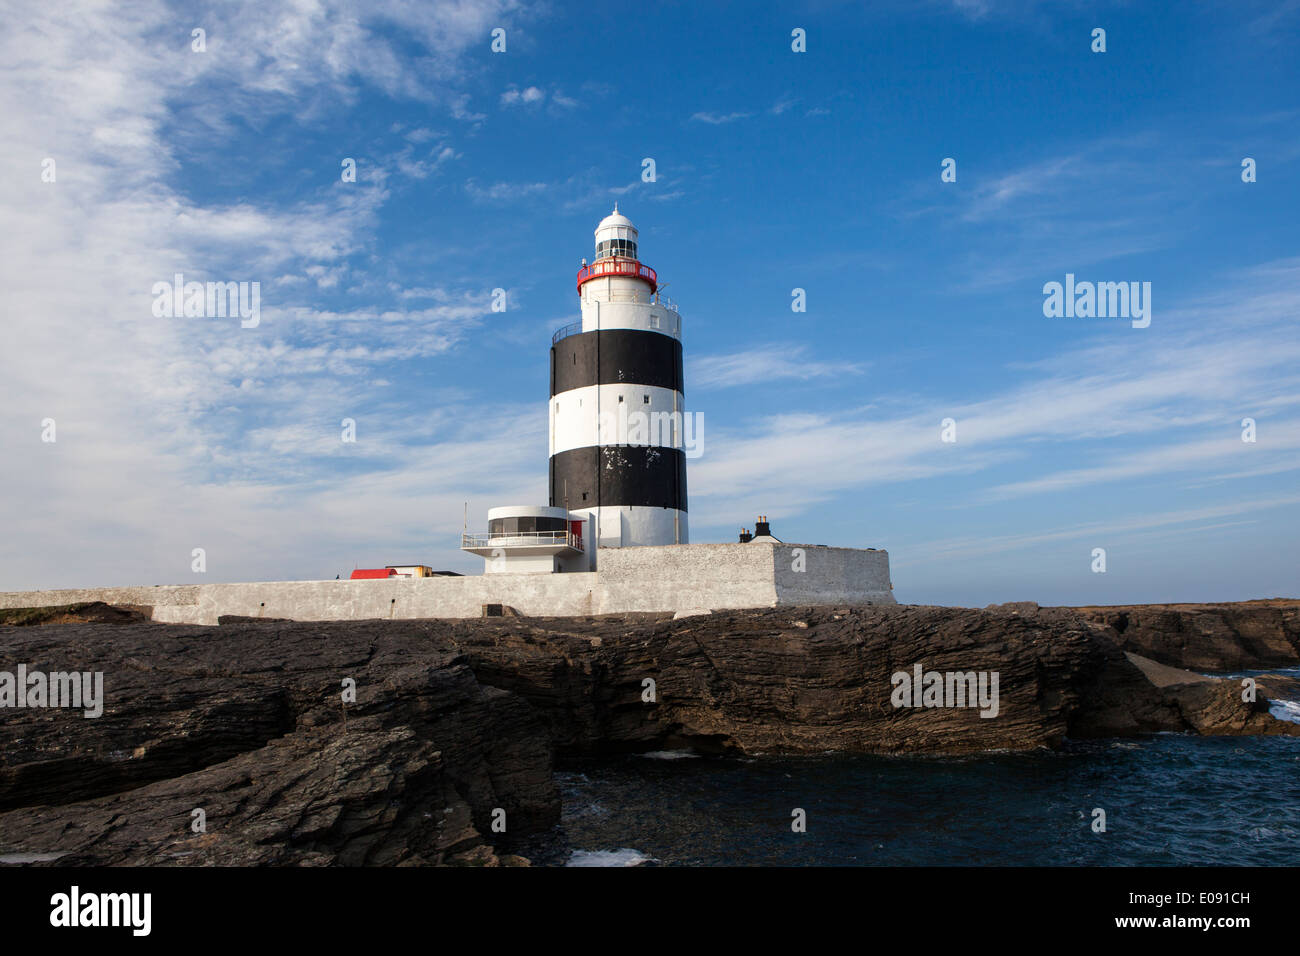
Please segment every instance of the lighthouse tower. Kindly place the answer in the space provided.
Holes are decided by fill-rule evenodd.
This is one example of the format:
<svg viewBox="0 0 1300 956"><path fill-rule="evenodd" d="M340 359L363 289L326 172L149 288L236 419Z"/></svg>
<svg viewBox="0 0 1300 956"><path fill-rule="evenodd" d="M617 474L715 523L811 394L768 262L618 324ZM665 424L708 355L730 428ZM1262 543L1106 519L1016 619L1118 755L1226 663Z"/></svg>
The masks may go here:
<svg viewBox="0 0 1300 956"><path fill-rule="evenodd" d="M595 232L595 257L589 265L584 259L576 278L582 320L556 332L551 346L550 451L550 506L588 515L588 543L598 547L681 544L688 541L681 320L675 305L660 294L657 273L638 259L637 228L616 209L600 222Z"/></svg>

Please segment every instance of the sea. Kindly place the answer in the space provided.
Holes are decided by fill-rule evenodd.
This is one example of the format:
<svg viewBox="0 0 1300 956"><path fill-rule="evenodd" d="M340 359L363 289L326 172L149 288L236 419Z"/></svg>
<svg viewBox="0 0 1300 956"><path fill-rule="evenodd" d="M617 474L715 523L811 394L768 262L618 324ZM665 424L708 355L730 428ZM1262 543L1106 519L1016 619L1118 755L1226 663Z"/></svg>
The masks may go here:
<svg viewBox="0 0 1300 956"><path fill-rule="evenodd" d="M561 823L519 850L537 865L578 866L1202 866L1300 866L1300 736L1205 737L1165 733L1140 738L1069 742L1062 750L987 754L954 758L856 755L718 757L673 750L570 764L556 774L564 800ZM1274 708L1277 719L1300 721L1300 705Z"/></svg>

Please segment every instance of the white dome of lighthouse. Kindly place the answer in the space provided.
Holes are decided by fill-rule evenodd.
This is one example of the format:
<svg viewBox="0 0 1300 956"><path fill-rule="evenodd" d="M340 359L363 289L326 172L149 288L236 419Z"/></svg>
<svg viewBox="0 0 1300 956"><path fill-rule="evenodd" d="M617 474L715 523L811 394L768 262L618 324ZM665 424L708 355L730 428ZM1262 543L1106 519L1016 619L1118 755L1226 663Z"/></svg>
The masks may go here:
<svg viewBox="0 0 1300 956"><path fill-rule="evenodd" d="M600 222L595 231L596 252L594 256L598 259L612 256L619 256L636 259L637 255L637 242L638 230L628 218L620 213L615 205L614 211Z"/></svg>

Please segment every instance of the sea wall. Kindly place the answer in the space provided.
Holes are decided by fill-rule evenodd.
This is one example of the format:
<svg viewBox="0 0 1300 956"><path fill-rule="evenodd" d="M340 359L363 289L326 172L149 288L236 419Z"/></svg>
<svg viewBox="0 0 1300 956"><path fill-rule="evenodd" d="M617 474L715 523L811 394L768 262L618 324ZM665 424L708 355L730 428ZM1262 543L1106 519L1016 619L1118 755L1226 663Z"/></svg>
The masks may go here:
<svg viewBox="0 0 1300 956"><path fill-rule="evenodd" d="M198 585L121 587L0 593L0 608L52 606L93 601L152 608L152 619L159 622L215 625L221 615L311 621L377 619L468 618L481 616L483 604L505 604L524 615L538 617L770 607L785 604L893 604L886 551L758 543L736 543L602 549L597 572L541 574L505 574L377 580L215 583Z"/></svg>

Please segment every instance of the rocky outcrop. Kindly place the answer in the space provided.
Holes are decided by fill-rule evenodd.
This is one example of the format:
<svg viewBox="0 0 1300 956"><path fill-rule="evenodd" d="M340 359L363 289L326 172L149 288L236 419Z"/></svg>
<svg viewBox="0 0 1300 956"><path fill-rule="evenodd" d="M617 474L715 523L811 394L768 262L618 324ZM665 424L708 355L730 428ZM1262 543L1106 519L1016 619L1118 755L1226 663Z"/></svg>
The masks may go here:
<svg viewBox="0 0 1300 956"><path fill-rule="evenodd" d="M1198 733L1209 735L1247 735L1296 734L1286 723L1278 721L1261 706L1244 706L1249 693L1239 680L1216 678L1168 666L1126 651L1125 657L1139 669L1172 707L1176 708L1185 723ZM1257 688L1258 694L1268 694L1265 688ZM1284 689L1280 683L1273 686Z"/></svg>
<svg viewBox="0 0 1300 956"><path fill-rule="evenodd" d="M91 625L14 629L0 635L4 662L24 661L29 670L97 670L104 674L105 713L95 720L69 710L6 710L0 728L0 853L60 854L60 863L428 863L496 861L486 842L494 811L503 810L508 834L552 825L558 818L559 796L551 778L552 746L531 706L516 696L479 683L463 658L428 640L420 628L362 622L312 625L256 624L219 628L155 625ZM343 704L343 680L355 680L356 703ZM203 811L206 832L194 832L194 810Z"/></svg>
<svg viewBox="0 0 1300 956"><path fill-rule="evenodd" d="M13 608L0 608L0 626L30 626L75 623L142 623L152 619L152 607L113 605L98 601L41 607Z"/></svg>
<svg viewBox="0 0 1300 956"><path fill-rule="evenodd" d="M1089 607L1054 609L1107 625L1114 632L1114 640L1123 649L1167 665L1199 671L1224 672L1281 667L1300 667L1300 601L1278 599L1222 604L1197 604Z"/></svg>
<svg viewBox="0 0 1300 956"><path fill-rule="evenodd" d="M1204 700L1206 713L1195 711L1198 691L1178 692L1157 687L1116 646L1107 627L1068 615L1034 613L1027 608L978 610L928 607L853 607L722 612L677 621L523 621L486 628L465 621L449 624L450 638L483 681L519 694L545 715L561 754L579 756L689 746L697 750L754 753L962 753L1058 746L1065 737L1122 736L1154 731L1300 733L1300 728L1270 718L1265 702L1243 702L1227 682ZM998 715L986 718L973 708L896 708L891 704L892 675L921 664L925 671L999 674ZM648 703L646 680L653 680L655 700Z"/></svg>
<svg viewBox="0 0 1300 956"><path fill-rule="evenodd" d="M1300 734L1300 725L1269 717L1267 696L1243 701L1238 681L1205 679L1124 649L1125 637L1104 617L1024 603L981 610L927 607L826 607L594 618L298 623L237 620L215 627L131 623L63 624L0 630L0 670L21 661L31 670L103 671L105 708L99 719L55 710L6 710L0 731L0 853L57 856L57 863L435 864L512 862L509 840L555 824L560 806L551 775L552 759L679 748L748 754L844 752L953 754L1059 746L1067 737L1125 736L1155 731ZM894 674L924 672L998 675L997 714L986 717L975 706L894 707ZM355 681L355 703L342 700L346 681ZM201 811L207 827L195 833L195 811ZM502 812L506 833L493 832Z"/></svg>

